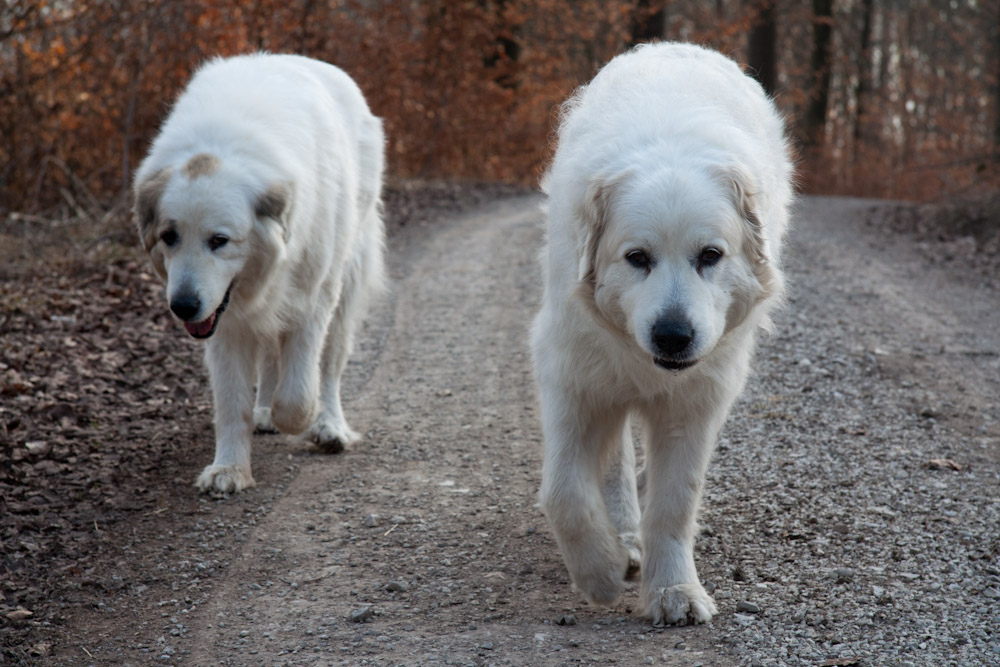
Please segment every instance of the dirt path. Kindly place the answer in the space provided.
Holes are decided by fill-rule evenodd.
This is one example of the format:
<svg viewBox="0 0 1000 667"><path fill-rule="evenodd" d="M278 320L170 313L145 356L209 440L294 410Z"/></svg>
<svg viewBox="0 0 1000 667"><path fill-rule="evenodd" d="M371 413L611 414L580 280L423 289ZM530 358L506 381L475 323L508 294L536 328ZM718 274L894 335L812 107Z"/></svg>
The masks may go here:
<svg viewBox="0 0 1000 667"><path fill-rule="evenodd" d="M911 243L864 224L865 202L809 198L802 203L787 257L793 298L759 353L756 374L726 427L711 469L696 557L721 612L708 626L654 629L631 615L635 591L613 610L590 608L571 590L549 530L535 504L540 468L540 432L525 339L538 296L536 252L541 236L536 196L497 202L456 220L400 230L389 244L394 292L371 316L345 388L347 417L366 439L342 455L323 458L279 438L260 438L253 459L259 488L225 500L198 497L188 485L211 452L206 395L176 414L204 442L197 460L183 461L163 479L155 509L130 515L104 543L104 567L64 594L62 614L32 630L43 664L317 665L322 664L600 664L752 665L997 664L1000 655L1000 295L953 265L928 267Z"/></svg>

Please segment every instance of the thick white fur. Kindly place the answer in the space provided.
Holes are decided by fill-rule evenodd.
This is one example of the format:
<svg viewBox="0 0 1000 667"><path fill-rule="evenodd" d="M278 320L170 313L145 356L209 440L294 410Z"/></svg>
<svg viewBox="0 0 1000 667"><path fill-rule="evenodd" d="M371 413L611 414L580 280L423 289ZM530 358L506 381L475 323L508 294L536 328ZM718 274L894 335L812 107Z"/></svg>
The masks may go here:
<svg viewBox="0 0 1000 667"><path fill-rule="evenodd" d="M759 86L723 55L692 45L665 43L637 48L612 60L564 105L557 152L542 185L548 195L547 236L543 253L544 297L532 330L532 350L542 409L545 447L540 498L575 586L593 603L614 604L624 591L626 574L641 563L641 611L655 623L707 622L717 609L699 581L693 555L696 515L708 460L729 408L745 384L758 329L768 324L767 313L783 294L779 255L792 197L792 171L781 118ZM666 314L685 318L695 331L680 371L662 368L653 361L659 355L650 327ZM646 454L641 507L637 488L630 416L643 426ZM654 260L647 273L624 258L637 247ZM724 251L714 266L701 266L698 258L706 246Z"/></svg>
<svg viewBox="0 0 1000 667"><path fill-rule="evenodd" d="M202 307L197 320L211 317L232 285L230 301L205 349L214 397L216 438L215 458L196 481L200 489L233 493L254 485L250 464L251 434L255 426L305 434L325 448L336 450L360 437L347 425L341 408L340 379L368 301L383 285L384 230L380 207L385 147L381 121L371 114L358 86L337 67L299 56L258 54L213 60L198 71L170 113L135 179L136 213L141 237L157 272L165 279L168 303L185 291L199 296ZM214 251L207 242L219 233L230 241ZM170 247L160 237L171 229L180 239Z"/></svg>

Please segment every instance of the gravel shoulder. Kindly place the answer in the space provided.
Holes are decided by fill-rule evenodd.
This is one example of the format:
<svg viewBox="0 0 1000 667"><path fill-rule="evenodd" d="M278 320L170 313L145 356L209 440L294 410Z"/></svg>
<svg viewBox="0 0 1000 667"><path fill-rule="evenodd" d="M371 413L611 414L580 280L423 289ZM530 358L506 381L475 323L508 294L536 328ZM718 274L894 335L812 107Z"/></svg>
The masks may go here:
<svg viewBox="0 0 1000 667"><path fill-rule="evenodd" d="M296 442L268 436L254 442L255 489L231 498L198 497L190 484L211 453L211 407L196 345L172 343L163 380L140 375L138 382L161 384L169 401L130 432L127 411L119 411L106 441L165 448L155 465L131 471L126 456L88 501L104 512L92 531L82 519L68 522L87 548L31 552L4 547L12 584L0 590L5 657L13 664L309 665L408 664L925 665L987 665L1000 663L1000 301L996 281L957 262L929 262L927 246L878 224L879 203L835 198L803 198L785 256L792 296L758 353L755 373L724 430L709 473L696 552L700 573L713 592L721 614L705 627L653 628L633 615L635 590L616 609L589 608L572 589L536 501L542 444L525 334L538 299L539 196L491 197L473 210L394 227L388 248L394 289L369 318L347 377L344 408L364 440L340 456L318 456ZM40 420L27 410L14 430L8 427L21 401L2 393L6 438L19 446L35 439ZM3 537L25 541L59 520L42 511L38 524ZM31 567L50 573L33 589L22 581ZM80 441L92 442L100 427L79 423ZM162 345L179 334L157 319ZM138 309L158 308L153 285ZM25 514L33 499L31 488L15 500ZM34 613L21 621L3 617L20 607Z"/></svg>

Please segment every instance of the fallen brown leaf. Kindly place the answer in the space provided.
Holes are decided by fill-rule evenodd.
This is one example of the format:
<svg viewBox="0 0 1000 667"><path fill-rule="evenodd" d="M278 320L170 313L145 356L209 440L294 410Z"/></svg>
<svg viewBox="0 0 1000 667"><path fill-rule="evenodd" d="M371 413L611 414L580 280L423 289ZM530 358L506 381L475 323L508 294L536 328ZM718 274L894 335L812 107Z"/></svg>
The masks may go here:
<svg viewBox="0 0 1000 667"><path fill-rule="evenodd" d="M6 615L7 618L12 621L22 621L32 617L34 614L33 612L23 608L19 607L19 608L9 612Z"/></svg>
<svg viewBox="0 0 1000 667"><path fill-rule="evenodd" d="M29 655L37 657L43 657L48 655L51 649L52 644L43 642L37 644L33 646L29 649Z"/></svg>
<svg viewBox="0 0 1000 667"><path fill-rule="evenodd" d="M956 471L961 471L964 467L953 460L945 458L937 458L928 460L927 467L933 470L943 470L948 469Z"/></svg>

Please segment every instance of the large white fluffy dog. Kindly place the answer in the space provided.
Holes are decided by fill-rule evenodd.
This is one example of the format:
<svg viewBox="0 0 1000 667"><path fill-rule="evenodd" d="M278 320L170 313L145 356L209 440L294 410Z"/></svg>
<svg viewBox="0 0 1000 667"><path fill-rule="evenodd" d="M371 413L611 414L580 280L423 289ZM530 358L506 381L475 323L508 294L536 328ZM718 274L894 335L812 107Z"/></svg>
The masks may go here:
<svg viewBox="0 0 1000 667"><path fill-rule="evenodd" d="M549 196L546 246L543 252L544 298L532 329L532 351L541 402L545 444L541 501L575 586L593 603L613 604L622 596L626 577L641 566L641 610L656 623L707 622L717 609L699 581L693 555L696 513L708 461L729 408L745 384L757 330L768 322L767 313L783 292L778 255L787 224L792 172L781 118L760 87L725 56L693 45L665 43L637 48L610 61L590 84L579 89L564 107L556 155L542 186ZM629 415L642 421L646 451L641 512Z"/></svg>
<svg viewBox="0 0 1000 667"><path fill-rule="evenodd" d="M253 426L294 434L305 433L326 451L337 451L359 437L346 423L341 407L340 379L352 347L352 339L370 297L383 283L384 228L380 208L385 143L380 120L372 115L357 85L337 67L299 56L256 54L212 61L198 71L174 107L137 174L135 184L135 213L141 238L156 271L165 279L168 305L193 338L207 339L206 356L214 397L216 440L215 461L204 469L196 484L200 489L234 493L253 485L250 459Z"/></svg>

